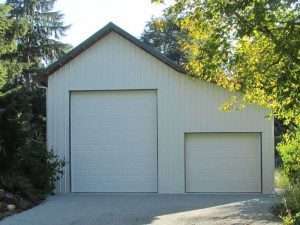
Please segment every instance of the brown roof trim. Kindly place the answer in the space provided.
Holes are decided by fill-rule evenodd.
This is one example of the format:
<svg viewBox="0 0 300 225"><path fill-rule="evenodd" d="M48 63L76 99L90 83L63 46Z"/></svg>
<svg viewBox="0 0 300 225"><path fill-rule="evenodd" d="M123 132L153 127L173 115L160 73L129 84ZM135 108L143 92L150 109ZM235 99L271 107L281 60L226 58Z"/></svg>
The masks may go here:
<svg viewBox="0 0 300 225"><path fill-rule="evenodd" d="M59 69L72 60L99 40L111 32L115 32L135 45L156 58L165 64L177 71L181 73L185 73L184 69L180 66L165 56L155 49L147 45L136 38L127 32L116 25L110 22L105 26L90 37L86 40L73 49L68 53L60 59L49 66L42 72L40 76L40 80L42 84L47 86L47 80L49 76Z"/></svg>

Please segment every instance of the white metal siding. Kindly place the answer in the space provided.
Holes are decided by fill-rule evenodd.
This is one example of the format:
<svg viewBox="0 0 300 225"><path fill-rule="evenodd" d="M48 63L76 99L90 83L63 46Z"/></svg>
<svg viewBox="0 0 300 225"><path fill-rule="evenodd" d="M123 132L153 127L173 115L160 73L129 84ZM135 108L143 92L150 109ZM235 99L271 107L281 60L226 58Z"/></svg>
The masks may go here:
<svg viewBox="0 0 300 225"><path fill-rule="evenodd" d="M88 92L71 92L71 99L71 182L73 192L157 192L157 124L156 95L155 91L90 91Z"/></svg>
<svg viewBox="0 0 300 225"><path fill-rule="evenodd" d="M261 153L260 134L256 133L194 133L185 135L186 173L186 192L261 192Z"/></svg>
<svg viewBox="0 0 300 225"><path fill-rule="evenodd" d="M48 145L53 147L67 163L65 170L65 174L58 187L60 192L70 192L69 181L69 145L68 123L69 119L69 90L104 90L137 89L157 89L158 119L158 193L183 193L185 189L184 148L184 133L191 132L262 132L262 164L263 193L272 193L273 183L274 153L273 142L273 119L266 119L267 111L257 106L249 106L244 110L225 113L219 110L220 105L230 97L230 93L212 84L191 78L175 71L115 33L111 33L49 77L48 84L49 91L48 124L52 124L48 129Z"/></svg>

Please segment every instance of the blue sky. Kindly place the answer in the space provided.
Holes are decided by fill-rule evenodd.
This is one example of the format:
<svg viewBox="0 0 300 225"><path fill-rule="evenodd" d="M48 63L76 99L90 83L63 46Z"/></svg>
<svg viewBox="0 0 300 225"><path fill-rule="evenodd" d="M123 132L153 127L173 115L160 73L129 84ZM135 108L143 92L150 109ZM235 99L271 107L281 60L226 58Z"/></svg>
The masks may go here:
<svg viewBox="0 0 300 225"><path fill-rule="evenodd" d="M146 22L150 20L152 16L160 16L166 5L151 4L151 0L76 0L58 0L54 9L62 11L65 15L65 20L66 24L71 24L72 26L68 31L66 36L62 40L74 46L78 45L81 42L105 25L109 22L113 22L137 37L139 37L143 30ZM166 2L170 4L171 0Z"/></svg>

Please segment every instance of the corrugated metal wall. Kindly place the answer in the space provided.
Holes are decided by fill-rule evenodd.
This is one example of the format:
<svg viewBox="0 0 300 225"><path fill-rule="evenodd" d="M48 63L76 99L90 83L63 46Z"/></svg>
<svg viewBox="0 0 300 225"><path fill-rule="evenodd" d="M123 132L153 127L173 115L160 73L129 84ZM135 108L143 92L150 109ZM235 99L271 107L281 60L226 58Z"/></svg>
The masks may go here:
<svg viewBox="0 0 300 225"><path fill-rule="evenodd" d="M158 166L159 170L158 187L160 193L183 193L185 188L184 153L184 134L191 132L262 132L262 157L263 193L271 193L273 184L274 153L273 120L266 119L267 113L264 109L256 106L247 107L244 111L235 111L226 113L219 110L220 105L226 101L230 95L228 92L212 84L197 80L177 72L118 35L114 33L110 33L79 56L49 77L48 86L47 106L48 118L47 116L48 147L53 149L62 158L67 162L64 175L57 186L57 192L69 192L69 169L68 165L69 159L69 92L76 90L113 90L136 89L156 89L158 96Z"/></svg>

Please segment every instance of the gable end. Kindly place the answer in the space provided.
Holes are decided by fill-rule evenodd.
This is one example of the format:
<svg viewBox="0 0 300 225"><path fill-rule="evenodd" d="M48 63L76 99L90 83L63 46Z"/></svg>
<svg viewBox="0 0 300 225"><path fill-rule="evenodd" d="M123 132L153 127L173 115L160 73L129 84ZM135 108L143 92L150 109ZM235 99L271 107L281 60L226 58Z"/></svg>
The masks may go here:
<svg viewBox="0 0 300 225"><path fill-rule="evenodd" d="M183 68L165 56L155 49L144 43L139 40L127 32L111 22L76 47L60 59L49 66L43 71L39 77L41 84L47 86L47 81L49 76L82 53L89 48L98 41L107 35L112 32L116 33L143 50L178 72L185 74L185 72Z"/></svg>

